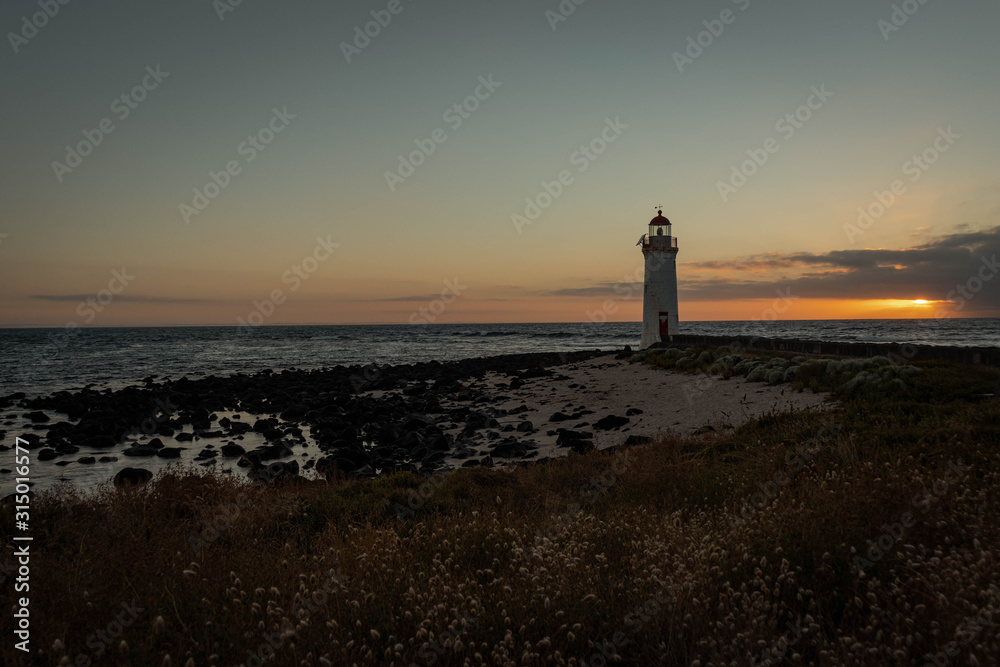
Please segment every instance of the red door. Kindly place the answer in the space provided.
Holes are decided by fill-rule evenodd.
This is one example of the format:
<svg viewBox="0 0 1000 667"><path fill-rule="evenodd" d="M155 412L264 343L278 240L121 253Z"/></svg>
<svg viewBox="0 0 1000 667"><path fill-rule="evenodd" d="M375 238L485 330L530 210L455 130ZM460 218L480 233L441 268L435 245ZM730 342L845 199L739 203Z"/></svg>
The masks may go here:
<svg viewBox="0 0 1000 667"><path fill-rule="evenodd" d="M659 331L661 338L669 336L669 313L661 311L659 314Z"/></svg>

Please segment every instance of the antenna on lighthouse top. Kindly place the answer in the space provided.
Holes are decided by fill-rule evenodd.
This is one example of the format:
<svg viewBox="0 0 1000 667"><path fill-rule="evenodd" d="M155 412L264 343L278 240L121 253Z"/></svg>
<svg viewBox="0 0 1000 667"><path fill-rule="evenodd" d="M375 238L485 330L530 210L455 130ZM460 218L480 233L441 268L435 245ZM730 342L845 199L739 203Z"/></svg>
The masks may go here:
<svg viewBox="0 0 1000 667"><path fill-rule="evenodd" d="M655 207L654 208L658 210L658 213L662 214L662 211L663 205L658 205Z"/></svg>

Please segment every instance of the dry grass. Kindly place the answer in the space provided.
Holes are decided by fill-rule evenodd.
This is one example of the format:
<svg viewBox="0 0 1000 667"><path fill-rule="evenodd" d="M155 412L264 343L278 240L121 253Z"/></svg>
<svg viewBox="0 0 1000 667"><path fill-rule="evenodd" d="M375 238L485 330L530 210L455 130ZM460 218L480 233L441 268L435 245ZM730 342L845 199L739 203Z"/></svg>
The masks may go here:
<svg viewBox="0 0 1000 667"><path fill-rule="evenodd" d="M955 665L996 664L1000 653L1000 478L1000 401L974 401L974 394L991 390L997 377L986 370L934 364L903 395L854 397L829 414L771 414L728 435L668 440L618 453L598 453L508 470L462 470L430 485L408 473L367 481L312 482L259 490L225 478L178 470L141 489L80 495L66 489L42 495L33 502L32 627L37 663L75 664L82 653L98 664L258 664L256 656L276 655L268 664L604 664L729 665L772 664L859 665L924 664L928 653ZM6 664L30 663L14 652L8 635L1 652ZM143 609L116 627L125 602ZM949 478L949 460L968 466L965 472ZM97 632L119 631L106 650ZM10 512L4 512L2 534L11 535ZM9 606L13 592L7 583L0 597ZM868 551L881 538L883 551Z"/></svg>

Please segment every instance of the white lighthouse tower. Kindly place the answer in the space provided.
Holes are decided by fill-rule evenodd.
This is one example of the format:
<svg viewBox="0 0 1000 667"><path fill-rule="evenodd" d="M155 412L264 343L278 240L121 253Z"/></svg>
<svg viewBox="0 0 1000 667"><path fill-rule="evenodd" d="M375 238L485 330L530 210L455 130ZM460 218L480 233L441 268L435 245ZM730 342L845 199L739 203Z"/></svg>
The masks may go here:
<svg viewBox="0 0 1000 667"><path fill-rule="evenodd" d="M658 215L650 221L648 234L644 235L637 245L641 245L645 263L642 338L638 349L644 349L662 341L667 341L678 332L679 321L678 312L678 297L676 263L678 244L676 237L672 236L671 223L662 213L662 207L659 207Z"/></svg>

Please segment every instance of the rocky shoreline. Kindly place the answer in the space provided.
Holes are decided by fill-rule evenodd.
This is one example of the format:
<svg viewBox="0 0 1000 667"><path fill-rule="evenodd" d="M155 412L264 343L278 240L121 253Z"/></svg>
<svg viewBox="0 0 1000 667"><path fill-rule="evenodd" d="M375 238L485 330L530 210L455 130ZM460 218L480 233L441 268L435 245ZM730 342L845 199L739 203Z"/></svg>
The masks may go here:
<svg viewBox="0 0 1000 667"><path fill-rule="evenodd" d="M218 457L238 459L264 480L293 476L314 467L321 472L363 477L400 469L433 473L448 456L484 431L496 428L497 409L489 407L493 397L462 384L490 372L503 375L514 388L530 379L554 374L548 367L610 354L597 351L563 354L520 354L443 363L433 362L393 366L339 366L318 370L264 371L256 374L171 380L148 376L141 385L115 390L60 391L45 397L28 398L22 392L0 398L0 410L8 412L3 429L13 426L18 415L27 421L21 432L0 431L0 437L12 443L15 435L25 439L37 460L81 464L153 457L178 460L186 450L199 449L195 462L208 462ZM491 441L487 456L468 459L468 465L491 465L493 457L510 458L529 455L532 443L507 434ZM316 447L302 466L289 458L295 447ZM241 443L249 434L259 434L265 443L248 451ZM462 424L462 437L456 438L443 431L440 424ZM468 404L443 413L440 401L445 399ZM147 476L140 472L128 472L115 478L137 480ZM220 442L199 447L199 441Z"/></svg>
<svg viewBox="0 0 1000 667"><path fill-rule="evenodd" d="M524 354L389 366L338 366L317 370L293 369L197 379L147 377L142 384L118 389L63 391L33 399L18 393L0 398L0 410L6 412L0 436L12 444L15 435L26 440L35 460L57 468L61 480L75 481L82 467L91 467L92 482L140 483L171 463L190 463L232 473L236 465L260 481L269 482L311 475L366 477L406 470L425 475L460 467L503 465L644 442L671 432L684 435L725 429L772 409L799 409L818 406L822 397L714 378L685 376L627 362L632 352L628 350Z"/></svg>

